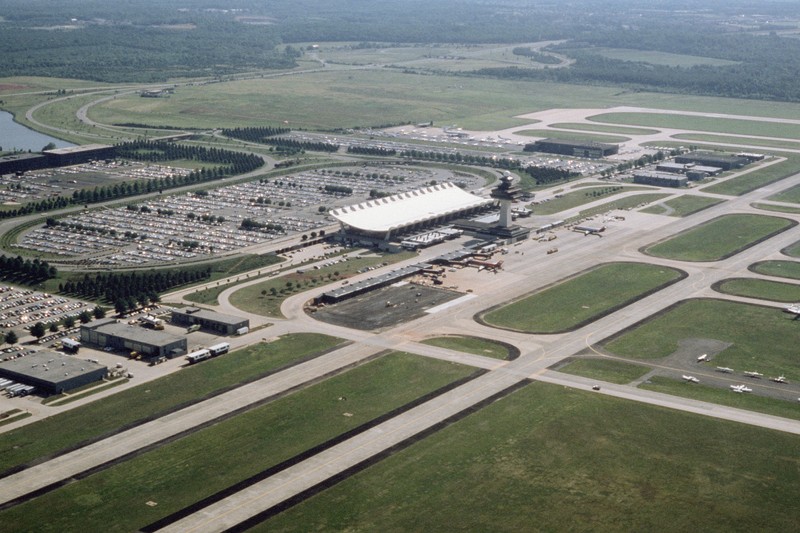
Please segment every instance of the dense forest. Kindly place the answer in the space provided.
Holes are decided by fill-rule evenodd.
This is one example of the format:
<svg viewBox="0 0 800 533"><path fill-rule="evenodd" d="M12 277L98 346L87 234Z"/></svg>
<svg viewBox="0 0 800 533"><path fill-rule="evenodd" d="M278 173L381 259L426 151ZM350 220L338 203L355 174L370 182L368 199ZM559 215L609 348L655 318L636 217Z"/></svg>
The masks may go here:
<svg viewBox="0 0 800 533"><path fill-rule="evenodd" d="M100 0L6 0L0 20L0 71L7 75L31 75L78 78L110 82L164 81L176 77L215 76L293 67L308 43L331 41L361 43L365 46L383 46L387 43L448 43L468 45L483 43L528 43L547 40L559 41L550 48L576 60L569 68L520 69L506 68L478 70L471 75L624 86L628 88L777 100L800 101L800 45L797 37L800 3L783 1L708 0L701 2L654 0L571 0L547 3L524 0L331 0L324 2L313 0L239 0L235 4L202 0L133 0L126 2L104 2ZM731 65L703 64L688 67L604 58L602 48L664 52L731 61ZM517 46L514 54L550 58L524 46Z"/></svg>

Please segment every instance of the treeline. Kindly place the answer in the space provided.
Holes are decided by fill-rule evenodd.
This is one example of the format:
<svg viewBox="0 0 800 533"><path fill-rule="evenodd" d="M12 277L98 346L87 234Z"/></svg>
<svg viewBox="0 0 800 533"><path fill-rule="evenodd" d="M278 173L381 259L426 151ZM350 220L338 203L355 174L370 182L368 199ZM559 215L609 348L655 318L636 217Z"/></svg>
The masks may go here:
<svg viewBox="0 0 800 533"><path fill-rule="evenodd" d="M524 168L524 171L534 179L538 185L542 185L555 182L564 181L577 177L579 173L560 168L530 165Z"/></svg>
<svg viewBox="0 0 800 533"><path fill-rule="evenodd" d="M37 283L42 282L48 279L55 278L58 274L56 267L50 266L48 262L37 259L24 259L20 256L12 258L4 255L0 255L0 276L4 279L13 280L25 283Z"/></svg>
<svg viewBox="0 0 800 533"><path fill-rule="evenodd" d="M295 151L304 150L313 151L328 152L332 153L338 151L341 145L332 143L308 141L304 141L281 137L276 138L265 138L262 142L265 144L272 145L284 149Z"/></svg>
<svg viewBox="0 0 800 533"><path fill-rule="evenodd" d="M248 231L263 231L277 233L281 233L285 230L282 225L274 223L262 223L250 218L244 218L240 225L240 229Z"/></svg>
<svg viewBox="0 0 800 533"><path fill-rule="evenodd" d="M81 298L93 300L101 300L116 305L119 301L145 303L158 301L160 293L186 284L198 282L209 279L211 272L210 266L193 269L180 269L158 270L140 272L100 273L92 275L86 273L81 281L66 281L58 287L60 293Z"/></svg>
<svg viewBox="0 0 800 533"><path fill-rule="evenodd" d="M68 197L51 197L34 202L30 202L12 209L6 209L0 210L0 219L12 218L37 213L68 207L72 202Z"/></svg>
<svg viewBox="0 0 800 533"><path fill-rule="evenodd" d="M536 62L542 64L560 64L561 60L553 55L539 52L528 47L516 47L512 49L512 54L520 56L527 57Z"/></svg>
<svg viewBox="0 0 800 533"><path fill-rule="evenodd" d="M369 155L373 156L386 157L395 156L398 152L394 149L389 149L380 147L370 146L356 146L352 145L347 147L347 153Z"/></svg>
<svg viewBox="0 0 800 533"><path fill-rule="evenodd" d="M227 137L238 139L247 142L260 143L264 143L265 139L278 135L284 135L292 131L288 128L276 127L268 127L241 127L230 129L223 129L221 133Z"/></svg>
<svg viewBox="0 0 800 533"><path fill-rule="evenodd" d="M339 195L350 195L353 193L353 189L350 187L339 185L326 185L320 189L324 192L328 194Z"/></svg>

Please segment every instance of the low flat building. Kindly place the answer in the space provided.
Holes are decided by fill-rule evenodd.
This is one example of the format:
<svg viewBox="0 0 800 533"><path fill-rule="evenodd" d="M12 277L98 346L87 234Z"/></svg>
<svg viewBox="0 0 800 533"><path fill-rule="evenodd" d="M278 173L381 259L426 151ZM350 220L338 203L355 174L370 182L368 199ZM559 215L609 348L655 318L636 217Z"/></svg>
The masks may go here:
<svg viewBox="0 0 800 533"><path fill-rule="evenodd" d="M679 164L689 164L693 163L697 165L703 165L713 167L718 167L724 170L728 170L740 168L750 163L750 160L745 157L736 156L727 154L708 152L689 152L691 153L680 155L675 157L675 162Z"/></svg>
<svg viewBox="0 0 800 533"><path fill-rule="evenodd" d="M634 175L634 183L639 184L650 185L662 187L673 187L675 188L688 186L688 178L684 175L650 172L636 172Z"/></svg>
<svg viewBox="0 0 800 533"><path fill-rule="evenodd" d="M11 360L0 362L0 377L12 380L19 383L32 386L38 390L51 394L57 394L100 381L107 375L108 371L107 367L100 364L55 352L41 351Z"/></svg>
<svg viewBox="0 0 800 533"><path fill-rule="evenodd" d="M202 329L211 331L226 335L231 335L236 333L243 328L249 328L249 319L236 316L219 313L212 311L195 307L188 307L183 309L174 309L172 312L172 323L179 325L186 326L199 325Z"/></svg>
<svg viewBox="0 0 800 533"><path fill-rule="evenodd" d="M85 145L47 150L42 152L47 158L49 166L55 166L55 167L79 164L98 159L110 159L115 157L116 149L113 145L95 144Z"/></svg>
<svg viewBox="0 0 800 533"><path fill-rule="evenodd" d="M101 348L109 347L115 350L136 352L146 358L164 356L170 358L176 357L187 353L187 341L185 337L179 337L162 331L146 329L119 322L112 318L96 320L80 326L81 343Z"/></svg>
<svg viewBox="0 0 800 533"><path fill-rule="evenodd" d="M572 157L589 158L595 159L617 154L619 150L619 145L587 141L576 141L546 138L525 145L524 152L540 152L564 155Z"/></svg>

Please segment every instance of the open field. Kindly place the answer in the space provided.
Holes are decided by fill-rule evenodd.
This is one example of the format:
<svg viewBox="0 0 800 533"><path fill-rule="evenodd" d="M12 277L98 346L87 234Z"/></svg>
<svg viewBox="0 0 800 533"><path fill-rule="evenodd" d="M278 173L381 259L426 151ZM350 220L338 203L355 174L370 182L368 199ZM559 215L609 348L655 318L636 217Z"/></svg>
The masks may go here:
<svg viewBox="0 0 800 533"><path fill-rule="evenodd" d="M463 336L447 336L426 339L421 342L424 344L431 345L472 354L506 360L510 358L514 355L511 350L513 347L504 345L497 341L477 337Z"/></svg>
<svg viewBox="0 0 800 533"><path fill-rule="evenodd" d="M556 198L533 205L528 206L538 215L546 215L553 214L604 198L627 192L639 190L646 190L646 188L633 186L629 187L618 186L589 187L581 187L577 190L563 194L561 197Z"/></svg>
<svg viewBox="0 0 800 533"><path fill-rule="evenodd" d="M738 62L715 58L662 52L649 50L639 50L620 48L593 48L592 52L611 59L615 59L625 61L642 62L656 65L660 65L682 67L689 67L702 65L721 66L726 66L738 64Z"/></svg>
<svg viewBox="0 0 800 533"><path fill-rule="evenodd" d="M750 205L753 207L761 210L784 213L791 214L800 214L800 207L794 207L778 205L768 204L758 202Z"/></svg>
<svg viewBox="0 0 800 533"><path fill-rule="evenodd" d="M548 129L534 129L530 130L520 130L515 132L515 134L540 138L541 137L574 141L587 142L614 143L622 143L630 140L630 138L606 134L597 134L572 132Z"/></svg>
<svg viewBox="0 0 800 533"><path fill-rule="evenodd" d="M230 303L238 308L251 313L272 317L282 317L279 309L285 298L308 287L312 287L353 276L360 270L386 262L395 263L414 256L414 252L400 252L402 253L350 258L345 262L316 269L303 269L302 273L296 272L277 279L268 279L262 282L235 292L230 296Z"/></svg>
<svg viewBox="0 0 800 533"><path fill-rule="evenodd" d="M0 513L0 520L8 530L67 531L135 531L182 508L283 462L342 434L353 431L375 419L471 374L475 370L468 367L402 353L391 354L219 423L11 509Z"/></svg>
<svg viewBox="0 0 800 533"><path fill-rule="evenodd" d="M724 280L712 288L723 293L739 296L785 303L790 303L800 301L800 285L759 279L745 278L734 278Z"/></svg>
<svg viewBox="0 0 800 533"><path fill-rule="evenodd" d="M641 377L651 369L647 366L635 364L609 359L587 358L572 360L567 365L557 368L559 372L597 379L602 381L619 384L627 384Z"/></svg>
<svg viewBox="0 0 800 533"><path fill-rule="evenodd" d="M648 193L644 194L639 194L611 201L595 207L580 211L579 215L575 218L579 219L593 216L613 210L630 210L662 199L672 195L669 193Z"/></svg>
<svg viewBox="0 0 800 533"><path fill-rule="evenodd" d="M685 339L712 339L732 344L716 356L714 360L716 365L737 368L757 368L766 375L785 375L789 380L800 379L800 370L796 364L798 323L779 309L715 299L693 299L684 301L660 313L647 318L630 329L602 342L602 346L613 354L627 358L648 360L666 357L678 349L678 343Z"/></svg>
<svg viewBox="0 0 800 533"><path fill-rule="evenodd" d="M588 123L554 123L549 125L550 128L559 129L564 129L595 132L630 136L643 135L653 135L659 133L659 131L650 129L607 125Z"/></svg>
<svg viewBox="0 0 800 533"><path fill-rule="evenodd" d="M654 376L649 379L649 383L644 383L638 386L645 389L672 395L690 398L698 400L792 419L800 419L800 411L795 404L782 400L758 395L746 394L735 394L726 388L712 387L699 384L692 384L688 387L685 381L658 376Z"/></svg>
<svg viewBox="0 0 800 533"><path fill-rule="evenodd" d="M672 237L664 241L652 245L643 250L646 254L669 259L688 261L717 261L731 256L797 224L788 219L760 215L740 214L720 216L708 222Z"/></svg>
<svg viewBox="0 0 800 533"><path fill-rule="evenodd" d="M660 128L666 128L730 134L785 138L792 139L800 136L800 125L790 123L757 121L742 119L659 113L639 113L614 112L595 115L588 118L594 122Z"/></svg>
<svg viewBox="0 0 800 533"><path fill-rule="evenodd" d="M768 261L762 261L749 266L748 269L754 272L766 275L786 278L800 280L800 262L793 261L773 260Z"/></svg>
<svg viewBox="0 0 800 533"><path fill-rule="evenodd" d="M669 216L682 217L688 216L704 209L711 207L725 201L717 198L703 196L691 195L686 194L666 201L662 204L658 204L647 208L641 211L654 214L664 214Z"/></svg>
<svg viewBox="0 0 800 533"><path fill-rule="evenodd" d="M0 472L58 452L145 421L151 420L182 407L219 393L228 388L251 380L292 363L296 363L327 351L341 343L341 339L318 334L289 334L271 343L260 343L190 367L164 377L118 393L93 403L70 410L63 413L0 435Z"/></svg>
<svg viewBox="0 0 800 533"><path fill-rule="evenodd" d="M782 253L791 257L795 257L800 258L800 241L795 243L780 251Z"/></svg>
<svg viewBox="0 0 800 533"><path fill-rule="evenodd" d="M800 478L796 464L800 443L798 437L592 394L537 382L505 397L260 524L252 532L357 531L560 531L566 529L577 531L720 530L732 531L753 528L765 531L794 529L795 490Z"/></svg>
<svg viewBox="0 0 800 533"><path fill-rule="evenodd" d="M706 192L719 194L736 195L741 195L793 175L800 172L800 157L793 155L789 155L786 160L727 180L723 182L708 186L702 189Z"/></svg>
<svg viewBox="0 0 800 533"><path fill-rule="evenodd" d="M568 331L586 324L681 279L682 273L674 269L642 263L609 263L597 267L512 303L483 313L479 319L491 326L532 333L554 333Z"/></svg>

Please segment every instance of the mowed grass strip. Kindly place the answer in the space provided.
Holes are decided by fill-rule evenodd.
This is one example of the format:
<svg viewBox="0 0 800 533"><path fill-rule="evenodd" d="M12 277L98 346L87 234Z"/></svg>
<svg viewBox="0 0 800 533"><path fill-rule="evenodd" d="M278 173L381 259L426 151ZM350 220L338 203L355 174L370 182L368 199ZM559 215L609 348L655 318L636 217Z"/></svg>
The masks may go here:
<svg viewBox="0 0 800 533"><path fill-rule="evenodd" d="M601 265L516 301L481 314L480 319L490 326L530 333L559 333L580 327L682 278L685 274L672 268L642 263L619 262Z"/></svg>
<svg viewBox="0 0 800 533"><path fill-rule="evenodd" d="M800 262L779 260L769 260L755 263L749 266L748 270L765 275L780 277L791 279L800 279Z"/></svg>
<svg viewBox="0 0 800 533"><path fill-rule="evenodd" d="M674 113L622 112L611 112L588 117L591 121L600 123L685 130L694 130L699 132L722 133L755 136L775 137L790 139L800 138L800 125L788 123L761 121L733 118L724 118L693 115L685 115Z"/></svg>
<svg viewBox="0 0 800 533"><path fill-rule="evenodd" d="M559 129L564 129L584 131L589 131L605 133L617 134L629 136L644 135L654 135L659 133L659 130L618 126L614 126L590 123L552 123L548 127Z"/></svg>
<svg viewBox="0 0 800 533"><path fill-rule="evenodd" d="M767 166L755 169L752 171L713 185L707 186L702 189L704 192L728 195L739 196L796 174L800 169L800 158L796 155L788 155L786 160Z"/></svg>
<svg viewBox="0 0 800 533"><path fill-rule="evenodd" d="M788 303L800 301L800 285L767 280L748 278L730 278L722 281L712 287L715 290L722 293L745 297Z"/></svg>
<svg viewBox="0 0 800 533"><path fill-rule="evenodd" d="M542 137L545 138L566 140L582 142L620 143L630 140L630 138L615 135L605 134L583 133L578 132L554 130L555 129L536 129L515 131L516 134L526 136L538 138Z"/></svg>
<svg viewBox="0 0 800 533"><path fill-rule="evenodd" d="M799 241L781 250L781 254L782 253L791 257L795 257L800 258L800 241Z"/></svg>
<svg viewBox="0 0 800 533"><path fill-rule="evenodd" d="M794 207L757 202L750 205L753 207L761 210L793 214L800 214L800 207Z"/></svg>
<svg viewBox="0 0 800 533"><path fill-rule="evenodd" d="M644 212L656 214L665 214L669 216L680 217L685 217L718 204L725 200L710 197L693 195L683 195L672 199L667 200L661 204L642 210ZM662 206L666 206L665 210Z"/></svg>
<svg viewBox="0 0 800 533"><path fill-rule="evenodd" d="M1 513L0 520L8 531L134 531L276 465L436 390L472 374L473 368L404 353L393 353L253 410L192 434L186 437Z"/></svg>
<svg viewBox="0 0 800 533"><path fill-rule="evenodd" d="M787 219L762 215L744 214L734 214L721 216L644 249L644 253L662 258L686 261L718 261L736 254L795 225L794 221Z"/></svg>
<svg viewBox="0 0 800 533"><path fill-rule="evenodd" d="M693 299L681 302L663 312L652 316L625 331L602 342L602 347L614 355L639 360L647 360L665 357L676 351L680 340L697 338L718 340L732 345L713 357L715 364L736 369L755 368L767 375L785 375L790 380L800 379L800 369L797 364L798 322L776 308L715 299Z"/></svg>
<svg viewBox="0 0 800 533"><path fill-rule="evenodd" d="M342 343L342 339L325 335L304 333L286 335L271 343L260 343L186 368L164 377L117 393L97 401L0 435L0 472L76 446L83 442L96 439L124 428L158 417L239 384L253 379L290 364L304 360L329 350Z"/></svg>
<svg viewBox="0 0 800 533"><path fill-rule="evenodd" d="M640 384L639 388L692 399L748 410L791 419L800 419L800 410L797 409L796 402L791 402L781 399L762 396L755 394L735 394L727 387L723 388L707 386L702 384L687 383L686 381L659 376L653 376L645 383Z"/></svg>
<svg viewBox="0 0 800 533"><path fill-rule="evenodd" d="M778 202L796 203L800 203L800 184L775 194L766 199Z"/></svg>
<svg viewBox="0 0 800 533"><path fill-rule="evenodd" d="M632 191L643 190L643 187L624 187L616 186L590 187L580 187L576 190L564 194L557 198L535 204L529 205L536 215L547 215L556 213L605 198Z"/></svg>
<svg viewBox="0 0 800 533"><path fill-rule="evenodd" d="M453 336L436 337L423 340L421 344L425 344L462 352L488 357L505 360L511 358L512 354L512 347L504 344L500 342L477 337L451 335Z"/></svg>
<svg viewBox="0 0 800 533"><path fill-rule="evenodd" d="M641 377L651 370L649 367L642 365L609 359L589 358L577 359L558 369L558 371L568 374L597 379L606 382L620 384L627 384Z"/></svg>
<svg viewBox="0 0 800 533"><path fill-rule="evenodd" d="M734 531L752 527L764 532L796 530L796 490L800 477L796 464L800 449L800 437L543 383L534 383L503 398L247 531L259 533L326 531L368 532L453 531Z"/></svg>

